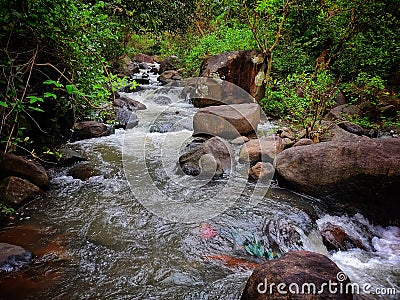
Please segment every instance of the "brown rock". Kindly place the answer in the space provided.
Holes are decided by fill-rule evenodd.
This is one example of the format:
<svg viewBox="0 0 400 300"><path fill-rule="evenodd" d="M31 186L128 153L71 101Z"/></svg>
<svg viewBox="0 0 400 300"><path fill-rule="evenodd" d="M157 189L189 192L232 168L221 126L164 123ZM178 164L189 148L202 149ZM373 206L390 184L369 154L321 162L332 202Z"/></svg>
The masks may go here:
<svg viewBox="0 0 400 300"><path fill-rule="evenodd" d="M67 174L75 179L86 180L93 176L99 175L98 174L91 165L87 164L79 164L77 165L76 165L69 170Z"/></svg>
<svg viewBox="0 0 400 300"><path fill-rule="evenodd" d="M117 71L121 77L126 77L139 72L139 68L138 64L134 62L128 57L124 57L120 62L121 67Z"/></svg>
<svg viewBox="0 0 400 300"><path fill-rule="evenodd" d="M306 251L291 251L278 259L271 260L264 263L254 270L251 276L248 280L240 300L292 299L318 299L322 300L329 299L353 299L352 293L346 293L345 288L343 293L339 293L340 283L344 288L351 282L347 277L338 267L335 263L325 256L320 254ZM328 282L332 282L337 289L338 293L330 293L329 289L327 285ZM279 283L281 290L288 292L284 294L278 292L278 287ZM337 277L342 278L337 274L343 275L344 280L339 281ZM297 294L289 291L295 291L297 286L299 290ZM318 293L323 285L325 286L322 293ZM288 289L291 284L292 289Z"/></svg>
<svg viewBox="0 0 400 300"><path fill-rule="evenodd" d="M265 182L271 180L275 171L274 167L271 163L259 162L258 163L249 169L248 173L249 179L256 181L261 180L259 181Z"/></svg>
<svg viewBox="0 0 400 300"><path fill-rule="evenodd" d="M335 141L353 141L358 140L359 136L344 129L340 127L335 123L324 121L322 123L322 127L324 128L322 133L320 134L319 139L320 142Z"/></svg>
<svg viewBox="0 0 400 300"><path fill-rule="evenodd" d="M47 188L49 184L49 179L47 174L45 170L41 165L34 162L26 159L22 157L11 154L6 154L0 153L0 178L4 178L10 176L16 176L28 180L39 187L43 189Z"/></svg>
<svg viewBox="0 0 400 300"><path fill-rule="evenodd" d="M343 92L339 92L336 97L335 100L336 104L335 106L345 105L347 103L345 94Z"/></svg>
<svg viewBox="0 0 400 300"><path fill-rule="evenodd" d="M283 151L283 146L281 137L275 136L269 136L267 137L263 137L256 139L251 140L243 145L240 151L239 158L239 162L246 162L255 163L261 161L272 162L277 154Z"/></svg>
<svg viewBox="0 0 400 300"><path fill-rule="evenodd" d="M94 121L85 121L83 122L79 122L74 124L73 129L74 133L73 134L74 139L79 140L92 138L110 135L112 133L110 129L104 124Z"/></svg>
<svg viewBox="0 0 400 300"><path fill-rule="evenodd" d="M231 143L231 144L236 145L241 145L249 141L249 140L250 139L245 136L241 136L239 137L238 137L232 140Z"/></svg>
<svg viewBox="0 0 400 300"><path fill-rule="evenodd" d="M122 95L114 101L114 106L121 107L126 107L130 110L132 111L137 110L145 110L147 107L145 105L138 101L126 96Z"/></svg>
<svg viewBox="0 0 400 300"><path fill-rule="evenodd" d="M314 143L313 142L311 139L305 138L303 138L299 140L293 145L293 147L304 146L310 145Z"/></svg>
<svg viewBox="0 0 400 300"><path fill-rule="evenodd" d="M346 131L360 136L363 135L373 138L375 138L378 136L378 132L375 130L367 130L360 126L351 122L347 121L343 121L337 124L337 125L341 128Z"/></svg>
<svg viewBox="0 0 400 300"><path fill-rule="evenodd" d="M326 246L328 250L332 250L336 251L340 250L343 251L348 250L354 248L358 248L363 250L367 250L366 249L360 240L350 236L341 228L328 222L321 231L321 233L324 245Z"/></svg>
<svg viewBox="0 0 400 300"><path fill-rule="evenodd" d="M275 160L275 167L277 171L291 187L299 191L319 197L328 197L342 201L359 202L362 207L372 207L376 210L382 209L388 217L391 213L395 218L399 218L398 211L399 207L398 196L400 192L400 139L393 138L379 139L372 139L364 137L358 137L351 141L339 141L325 142L302 147L293 147L278 154Z"/></svg>
<svg viewBox="0 0 400 300"><path fill-rule="evenodd" d="M295 135L293 131L289 128L285 127L282 128L277 131L278 135L282 138L288 138L292 140L296 139L295 138Z"/></svg>
<svg viewBox="0 0 400 300"><path fill-rule="evenodd" d="M166 83L171 82L175 80L181 80L183 79L180 75L178 71L179 70L168 70L161 73L161 74L157 79L158 81Z"/></svg>
<svg viewBox="0 0 400 300"><path fill-rule="evenodd" d="M171 56L164 59L164 60L160 62L159 73L160 74L161 74L166 71L172 70L176 70L179 63L179 61L178 57L174 56Z"/></svg>
<svg viewBox="0 0 400 300"><path fill-rule="evenodd" d="M135 60L140 63L154 63L154 57L144 54L138 54L135 56Z"/></svg>
<svg viewBox="0 0 400 300"><path fill-rule="evenodd" d="M284 149L290 148L291 147L295 144L295 140L293 140L289 138L282 138L282 145Z"/></svg>
<svg viewBox="0 0 400 300"><path fill-rule="evenodd" d="M349 117L354 117L358 115L359 117L362 113L362 111L360 107L355 105L351 105L343 104L345 105L340 105L335 107L331 109L327 115L326 114L325 119L333 121L336 120L344 120Z"/></svg>
<svg viewBox="0 0 400 300"><path fill-rule="evenodd" d="M40 188L26 180L17 177L11 176L0 181L0 194L4 200L13 205L18 206L23 204L34 198L34 197L42 194Z"/></svg>
<svg viewBox="0 0 400 300"><path fill-rule="evenodd" d="M194 134L206 134L220 136L229 139L235 138L243 134L252 132L256 130L260 119L260 108L258 104L254 103L249 104L244 104L213 106L200 109L195 115L193 119Z"/></svg>
<svg viewBox="0 0 400 300"><path fill-rule="evenodd" d="M83 161L87 161L87 158L82 155L76 151L71 149L65 148L61 148L58 152L62 155L58 163L61 166L71 166L78 162Z"/></svg>
<svg viewBox="0 0 400 300"><path fill-rule="evenodd" d="M260 72L264 62L263 55L260 51L253 50L251 51L236 51L224 53L207 58L203 63L201 68L200 77L207 77L216 75L220 78L236 85L243 89L258 101L263 97L262 93L258 94L258 89L256 85L256 75Z"/></svg>

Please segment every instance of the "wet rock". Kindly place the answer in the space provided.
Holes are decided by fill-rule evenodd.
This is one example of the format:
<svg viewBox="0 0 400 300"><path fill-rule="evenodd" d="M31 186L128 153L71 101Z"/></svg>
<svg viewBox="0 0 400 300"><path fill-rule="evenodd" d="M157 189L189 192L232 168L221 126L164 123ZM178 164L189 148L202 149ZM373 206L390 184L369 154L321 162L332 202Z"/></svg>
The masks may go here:
<svg viewBox="0 0 400 300"><path fill-rule="evenodd" d="M151 125L149 130L150 132L154 132L165 133L173 131L173 124L172 124L168 122L156 122L156 123Z"/></svg>
<svg viewBox="0 0 400 300"><path fill-rule="evenodd" d="M82 122L78 122L74 124L73 129L73 137L75 140L79 140L100 137L109 135L113 133L111 128L104 124L94 121L84 121Z"/></svg>
<svg viewBox="0 0 400 300"><path fill-rule="evenodd" d="M131 129L135 127L139 124L139 120L137 115L126 107L126 106L122 107L116 107L116 121L118 122L119 126L125 129Z"/></svg>
<svg viewBox="0 0 400 300"><path fill-rule="evenodd" d="M47 189L49 184L49 179L47 174L44 168L39 164L30 160L26 159L22 157L11 154L6 154L0 153L0 178L4 178L10 176L16 176L29 181L34 184L43 189Z"/></svg>
<svg viewBox="0 0 400 300"><path fill-rule="evenodd" d="M260 108L258 104L254 103L249 104L244 104L213 106L200 109L195 115L193 119L194 134L207 134L215 136L219 136L230 139L235 138L243 134L253 132L257 129L258 124L260 120Z"/></svg>
<svg viewBox="0 0 400 300"><path fill-rule="evenodd" d="M323 242L329 251L333 250L334 251L340 251L338 250L345 251L354 248L358 248L363 250L367 250L361 242L361 241L349 235L340 227L332 224L328 222L324 226L324 227L321 231Z"/></svg>
<svg viewBox="0 0 400 300"><path fill-rule="evenodd" d="M281 137L276 136L270 136L266 137L263 137L256 139L251 140L243 145L240 151L239 158L239 162L249 162L252 164L262 161L267 162L272 162L277 154L283 151L283 146Z"/></svg>
<svg viewBox="0 0 400 300"><path fill-rule="evenodd" d="M167 70L169 71L165 71L156 79L159 81L163 83L166 83L179 80L180 80L184 79L182 78L177 70Z"/></svg>
<svg viewBox="0 0 400 300"><path fill-rule="evenodd" d="M166 71L172 70L176 70L179 63L179 60L177 56L170 56L163 60L160 64L159 70L159 74L161 74L165 72Z"/></svg>
<svg viewBox="0 0 400 300"><path fill-rule="evenodd" d="M130 110L132 111L137 110L145 110L147 107L143 104L140 102L124 95L114 101L114 106L120 107L124 107L125 106Z"/></svg>
<svg viewBox="0 0 400 300"><path fill-rule="evenodd" d="M216 178L224 173L229 173L231 169L231 158L232 150L229 144L224 140L218 137L214 137L181 155L179 159L179 163L182 170L185 174L195 176L200 175L203 171L204 168L208 174L212 172L215 173Z"/></svg>
<svg viewBox="0 0 400 300"><path fill-rule="evenodd" d="M238 137L232 140L231 143L231 144L236 145L241 145L249 141L249 140L250 139L245 136L241 136L239 137Z"/></svg>
<svg viewBox="0 0 400 300"><path fill-rule="evenodd" d="M305 138L303 138L299 140L293 145L293 147L304 146L310 145L314 143L313 142L311 139Z"/></svg>
<svg viewBox="0 0 400 300"><path fill-rule="evenodd" d="M132 61L129 57L125 56L120 62L121 67L119 68L118 72L121 77L127 77L135 73L139 72L139 68L138 64Z"/></svg>
<svg viewBox="0 0 400 300"><path fill-rule="evenodd" d="M195 137L191 142L187 144L186 149L187 150L191 150L199 146L205 142L212 137Z"/></svg>
<svg viewBox="0 0 400 300"><path fill-rule="evenodd" d="M135 61L136 61L140 63L154 63L154 57L144 54L137 54L135 57Z"/></svg>
<svg viewBox="0 0 400 300"><path fill-rule="evenodd" d="M0 181L0 194L2 199L14 206L19 206L33 199L36 196L44 194L39 187L35 185L24 179L18 178L19 177L10 176Z"/></svg>
<svg viewBox="0 0 400 300"><path fill-rule="evenodd" d="M28 264L29 264L32 259L32 253L19 246L14 245L6 243L0 243L0 272L6 272L6 273L10 272L15 271Z"/></svg>
<svg viewBox="0 0 400 300"><path fill-rule="evenodd" d="M59 160L58 165L64 167L71 166L78 162L85 161L88 159L76 151L71 149L66 148L62 148L58 151L61 155L61 157Z"/></svg>
<svg viewBox="0 0 400 300"><path fill-rule="evenodd" d="M168 105L172 103L172 101L169 97L161 95L162 96L158 96L153 99L154 103L158 104L159 105Z"/></svg>
<svg viewBox="0 0 400 300"><path fill-rule="evenodd" d="M151 69L150 68L150 67L148 63L146 63L142 62L138 64L140 69L145 70Z"/></svg>
<svg viewBox="0 0 400 300"><path fill-rule="evenodd" d="M339 292L340 283L345 286L351 282L348 278L338 267L335 263L325 256L320 254L306 251L291 251L280 258L265 262L255 269L248 280L240 300L292 299L318 299L322 300L329 299L353 299L352 293L331 293L327 285L328 282L332 282ZM279 283L281 290L288 292L285 294L279 293L278 287ZM295 294L289 291L296 291L296 287L299 287L299 292ZM312 286L308 285L311 283L315 284L315 293ZM322 292L318 293L323 285L325 287ZM338 274L343 275L343 280ZM293 288L289 290L289 285ZM303 293L301 293L303 287Z"/></svg>
<svg viewBox="0 0 400 300"><path fill-rule="evenodd" d="M332 120L330 121L340 120L344 120L347 118L351 117L360 116L362 113L362 109L358 106L354 105L350 105L344 104L345 105L340 105L333 108L329 111L329 112L325 117L326 120Z"/></svg>
<svg viewBox="0 0 400 300"><path fill-rule="evenodd" d="M131 77L131 80L134 80L137 84L142 85L146 85L150 84L150 79L148 75L149 74L143 73L141 74L136 74L136 75Z"/></svg>
<svg viewBox="0 0 400 300"><path fill-rule="evenodd" d="M291 250L299 250L303 249L303 242L301 236L304 235L303 231L298 227L291 221L286 219L281 219L277 220L273 220L269 221L263 229L262 228L263 233L267 238L272 249L281 253L285 253Z"/></svg>
<svg viewBox="0 0 400 300"><path fill-rule="evenodd" d="M145 90L145 88L143 86L134 84L133 83L129 83L129 84L123 87L118 91L120 92L129 93L141 91Z"/></svg>
<svg viewBox="0 0 400 300"><path fill-rule="evenodd" d="M30 250L34 256L43 257L41 256L55 255L62 259L67 258L68 254L66 250L71 240L71 235L60 234L46 226L42 226L31 224L26 224L18 226L0 232L0 241L11 244L15 243L15 240L18 240L18 244L22 247Z"/></svg>
<svg viewBox="0 0 400 300"><path fill-rule="evenodd" d="M214 76L232 83L242 88L243 89L258 101L263 97L258 92L256 81L256 75L260 72L264 62L263 55L260 51L255 50L249 51L245 51L236 51L224 53L217 55L208 57L201 66L200 77L210 77Z"/></svg>
<svg viewBox="0 0 400 300"><path fill-rule="evenodd" d="M84 181L90 178L90 177L98 175L98 172L96 172L93 166L89 164L79 164L74 166L68 171L67 175L70 176L71 176L75 179L79 179L83 181Z"/></svg>
<svg viewBox="0 0 400 300"><path fill-rule="evenodd" d="M249 169L248 173L249 179L255 181L259 181L259 180L263 182L271 180L275 171L274 167L271 163L259 162Z"/></svg>
<svg viewBox="0 0 400 300"><path fill-rule="evenodd" d="M337 124L337 125L344 130L351 133L355 134L359 136L364 135L372 138L376 138L378 135L378 131L376 130L367 130L360 126L351 122L347 121L343 121Z"/></svg>
<svg viewBox="0 0 400 300"><path fill-rule="evenodd" d="M364 205L386 209L388 214L399 209L398 195L400 194L400 139L393 138L379 139L374 139L358 137L351 141L336 141L319 143L303 147L293 147L278 154L275 160L275 169L289 186L297 190L311 195L338 199L352 203L358 202Z"/></svg>

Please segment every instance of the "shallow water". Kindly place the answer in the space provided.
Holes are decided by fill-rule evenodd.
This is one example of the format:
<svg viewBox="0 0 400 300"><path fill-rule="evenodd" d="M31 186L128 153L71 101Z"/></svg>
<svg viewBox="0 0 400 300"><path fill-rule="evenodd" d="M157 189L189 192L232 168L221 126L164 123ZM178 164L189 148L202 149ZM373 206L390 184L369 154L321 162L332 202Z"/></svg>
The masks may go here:
<svg viewBox="0 0 400 300"><path fill-rule="evenodd" d="M90 162L102 174L83 182L66 175L67 168L52 169L51 189L46 200L32 203L26 207L22 226L33 228L44 236L52 232L59 248L38 253L34 266L8 276L14 280L0 279L4 299L31 298L40 299L239 299L254 264L262 261L246 253L241 244L247 237L262 238L264 226L272 220L277 224L292 224L301 237L302 246L296 248L327 254L355 283L370 283L374 288L395 287L399 293L400 271L400 229L396 227L384 228L372 225L360 214L353 216L336 216L334 211L328 211L322 201L277 187L273 184L269 187L256 187L245 179L246 166L236 165L230 176L207 182L177 173L178 154L191 138L191 119L196 110L180 96L180 88L155 88L131 95L146 105L148 110L138 111L139 127L127 131L119 130L114 135L72 143L66 146L87 154ZM339 225L367 245L367 249L328 253L318 232L319 227L328 222ZM170 132L160 133L148 130L156 122L171 122ZM170 97L172 104L167 106L156 104L154 99L158 94ZM267 195L255 201L251 197L257 188L260 193L268 191ZM265 132L272 128L272 124L264 123L260 127ZM368 295L366 299L390 299L389 295L381 297ZM24 284L26 289L10 286L11 282ZM280 250L290 250L290 246L280 243ZM36 238L38 244L52 243ZM35 241L30 241L27 246L34 247Z"/></svg>

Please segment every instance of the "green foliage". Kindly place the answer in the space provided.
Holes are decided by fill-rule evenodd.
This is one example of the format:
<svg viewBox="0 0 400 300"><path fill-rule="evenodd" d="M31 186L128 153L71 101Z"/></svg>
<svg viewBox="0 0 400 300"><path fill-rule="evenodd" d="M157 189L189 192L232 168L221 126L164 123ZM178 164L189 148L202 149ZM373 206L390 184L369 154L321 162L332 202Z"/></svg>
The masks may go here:
<svg viewBox="0 0 400 300"><path fill-rule="evenodd" d="M124 36L125 25L119 21L113 10L113 2L100 1L93 3L76 0L41 0L39 1L8 1L0 7L1 27L0 68L1 72L0 83L0 113L2 120L0 131L2 146L5 151L13 151L32 134L45 133L48 138L60 135L60 122L72 113L75 118L84 118L91 109L100 109L107 106L115 86L119 84L116 79L108 70L109 66L108 61L114 59L123 53L122 40ZM38 117L42 112L51 117Z"/></svg>
<svg viewBox="0 0 400 300"><path fill-rule="evenodd" d="M13 208L6 206L8 205L2 204L0 202L0 217L11 218L15 214L15 210Z"/></svg>
<svg viewBox="0 0 400 300"><path fill-rule="evenodd" d="M311 132L316 124L333 104L333 100L336 96L338 91L333 75L327 71L323 71L312 75L306 73L289 75L285 80L273 80L273 86L267 87L266 96L260 103L266 112L278 116L291 122L300 125L304 128L310 128Z"/></svg>
<svg viewBox="0 0 400 300"><path fill-rule="evenodd" d="M259 258L264 258L268 260L275 259L273 258L278 258L280 255L272 250L268 248L268 247L264 241L260 239L253 235L249 237L244 241L243 245L246 251L251 255L255 256Z"/></svg>
<svg viewBox="0 0 400 300"><path fill-rule="evenodd" d="M349 100L352 104L360 105L363 109L364 113L363 115L356 116L347 119L365 128L372 128L399 127L400 123L399 118L399 110L397 116L390 118L385 116L380 108L386 106L391 100L395 100L396 95L389 93L385 88L386 82L378 75L373 76L365 72L360 72L354 82L348 82L341 85L340 88L346 95Z"/></svg>

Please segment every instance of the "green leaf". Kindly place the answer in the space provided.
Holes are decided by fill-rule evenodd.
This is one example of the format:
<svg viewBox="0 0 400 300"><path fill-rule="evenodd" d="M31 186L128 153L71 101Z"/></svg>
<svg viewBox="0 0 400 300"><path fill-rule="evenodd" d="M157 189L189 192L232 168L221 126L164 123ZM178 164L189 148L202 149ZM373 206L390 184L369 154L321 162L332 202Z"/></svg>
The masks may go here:
<svg viewBox="0 0 400 300"><path fill-rule="evenodd" d="M63 85L57 81L51 80L47 80L43 82L43 84L50 85L54 85L58 88L62 87Z"/></svg>
<svg viewBox="0 0 400 300"><path fill-rule="evenodd" d="M49 92L45 92L44 95L45 98L51 98L51 97L55 99L57 99L57 95L54 94Z"/></svg>
<svg viewBox="0 0 400 300"><path fill-rule="evenodd" d="M6 102L0 101L0 106L6 107L7 109L8 105Z"/></svg>
<svg viewBox="0 0 400 300"><path fill-rule="evenodd" d="M43 112L45 112L41 109L36 107L28 106L28 108L34 111Z"/></svg>

